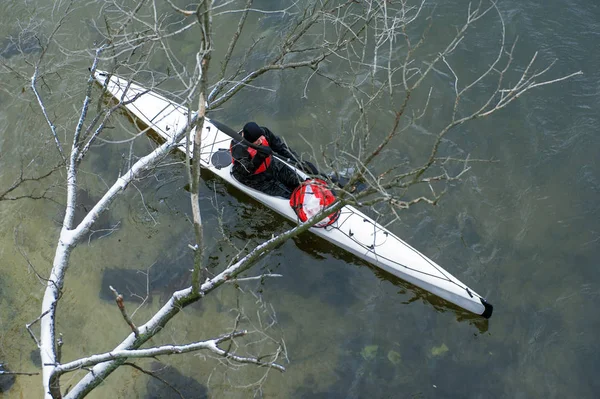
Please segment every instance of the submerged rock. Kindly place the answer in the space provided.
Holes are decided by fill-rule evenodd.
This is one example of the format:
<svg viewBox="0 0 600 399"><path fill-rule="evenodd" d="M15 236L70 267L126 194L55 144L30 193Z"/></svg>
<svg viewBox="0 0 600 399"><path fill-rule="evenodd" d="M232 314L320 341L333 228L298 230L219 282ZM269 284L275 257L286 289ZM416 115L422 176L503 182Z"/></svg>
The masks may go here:
<svg viewBox="0 0 600 399"><path fill-rule="evenodd" d="M144 399L181 399L181 397L199 399L208 398L208 388L191 377L186 376L181 373L174 367L155 362L151 368L152 373L168 383L168 385L154 377L150 376L147 385L147 394Z"/></svg>
<svg viewBox="0 0 600 399"><path fill-rule="evenodd" d="M115 297L109 287L112 285L118 292L124 296L125 300L130 300L141 302L146 295L150 296L157 295L163 297L166 295L170 296L173 292L191 285L191 272L187 271L180 273L174 271L168 267L160 266L167 273L151 274L148 279L143 271L132 269L106 269L103 274L102 283L100 293L100 298L105 300L114 301Z"/></svg>
<svg viewBox="0 0 600 399"><path fill-rule="evenodd" d="M0 393L8 392L12 387L14 383L16 378L15 375L11 374L6 374L11 371L7 369L4 365L0 363Z"/></svg>
<svg viewBox="0 0 600 399"><path fill-rule="evenodd" d="M191 283L191 271L186 269L178 270L169 264L161 263L157 263L150 270L148 277L145 270L127 269L112 268L104 270L99 295L101 299L108 301L115 301L115 296L109 287L112 286L123 296L126 302L142 302L146 296L151 297L157 296L164 299L171 296L173 292L188 287ZM186 266L186 261L180 263Z"/></svg>
<svg viewBox="0 0 600 399"><path fill-rule="evenodd" d="M115 296L108 286L113 286L124 298L125 302L141 302L146 297L158 297L164 300L171 297L174 292L189 287L191 283L191 279L193 263L193 254L187 246L188 240L179 236L173 236L173 240L161 243L160 255L150 268L144 268L142 263L138 268L108 268L103 270L102 281L98 291L101 299L114 302ZM202 307L202 300L190 305L197 310Z"/></svg>
<svg viewBox="0 0 600 399"><path fill-rule="evenodd" d="M115 301L115 296L109 287L112 286L124 297L126 303L129 301L141 302L144 297L148 294L147 280L145 275L139 271L134 269L107 269L103 271L102 281L99 295L101 299L108 301Z"/></svg>

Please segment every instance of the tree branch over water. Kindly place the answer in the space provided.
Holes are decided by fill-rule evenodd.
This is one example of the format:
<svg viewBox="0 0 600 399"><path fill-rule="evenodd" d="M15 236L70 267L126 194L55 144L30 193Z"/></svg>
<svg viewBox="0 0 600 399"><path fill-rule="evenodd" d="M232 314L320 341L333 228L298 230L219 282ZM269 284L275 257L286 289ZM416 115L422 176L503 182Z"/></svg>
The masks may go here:
<svg viewBox="0 0 600 399"><path fill-rule="evenodd" d="M580 72L547 78L553 64L536 69L540 58L535 53L524 68L515 65L514 45L508 46L503 18L495 3L483 1L467 9L463 21L457 21L456 33L437 46L428 42L434 22L433 12L425 0L391 2L386 0L289 2L276 11L253 8L253 0L181 4L170 1L140 0L131 5L128 1L101 1L97 7L97 17L91 24L97 36L93 49L72 49L57 43L73 12L72 3L56 5L62 13L37 59L18 71L18 76L30 76L30 88L61 166L26 177L22 172L8 188L0 189L0 200L27 198L11 194L31 181L41 184L59 167L66 166L64 213L41 307L39 341L30 326L27 326L41 353L44 395L48 398L83 398L109 377L112 372L133 359L179 354L205 350L231 365L250 365L283 371L287 353L282 340L269 337L267 353L241 354L236 343L261 332L266 327L258 323L254 332L239 327L237 318L234 329L189 343L143 347L188 306L199 301L223 285L277 275L269 272L257 277L243 277L246 272L286 242L348 204L359 206L386 205L394 219L398 211L423 204L437 205L452 186L470 172L473 163L487 161L445 148L449 135L467 122L494 115L530 90L576 77ZM200 203L202 134L206 115L245 91L275 91L263 77L269 75L298 76L302 71L304 91L297 96L309 102L311 88L317 82L344 93L347 103L336 109L344 125L326 148L309 148L321 169L337 173L350 168L349 183L338 191L338 200L305 223L285 229L251 248L243 250L230 264L220 264L213 276L208 272L204 225ZM172 293L161 307L145 321L126 313L122 298L118 305L129 329L115 348L62 363L60 356L61 343L57 322L68 269L76 266L70 257L104 213L108 212L132 183L154 173L160 164L184 144L186 151L186 175L190 190L193 259L191 283ZM126 94L135 79L149 89L176 100L187 108L188 122L164 142L143 154L133 156L133 144L145 135L137 132L125 140L112 124L130 125L124 108L145 93L129 98ZM90 168L89 154L101 156L100 145L128 144L131 152L117 176L105 174L106 191L79 222L75 217L80 176ZM494 25L499 26L497 51L475 78L459 70L455 63L476 23ZM64 55L81 74L82 64L90 69L83 80L68 82L79 89L77 104L55 111L52 87L65 91L63 74L44 74L52 50ZM93 74L99 69L125 77L129 81L119 101L107 101ZM414 138L413 132L421 131L419 157L398 157L393 145ZM68 373L90 369L68 389L61 386L61 378ZM450 91L454 101L450 104L435 104L436 93ZM448 110L442 122L430 122L433 107ZM215 49L216 36L232 34L226 49ZM72 112L76 115L59 126L54 112ZM434 84L434 74L445 76L447 85ZM330 132L336 131L335 120L322 122ZM260 18L272 18L270 27L261 26ZM261 387L268 375L264 373L257 384ZM360 183L366 185L362 191L352 189ZM18 68L2 61L8 70Z"/></svg>

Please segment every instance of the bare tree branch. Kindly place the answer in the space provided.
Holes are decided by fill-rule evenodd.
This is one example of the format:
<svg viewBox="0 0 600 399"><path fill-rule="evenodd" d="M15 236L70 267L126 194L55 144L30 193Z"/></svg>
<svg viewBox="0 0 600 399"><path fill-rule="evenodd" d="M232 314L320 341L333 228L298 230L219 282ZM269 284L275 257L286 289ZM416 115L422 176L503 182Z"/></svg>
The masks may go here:
<svg viewBox="0 0 600 399"><path fill-rule="evenodd" d="M284 367L275 363L264 363L259 359L239 356L224 350L219 347L221 343L246 335L247 331L243 330L223 335L217 338L185 345L168 345L152 348L133 350L116 350L108 353L90 356L90 357L58 366L54 368L54 373L61 374L102 363L118 359L154 357L164 355L187 353L205 349L213 352L221 356L235 361L241 363L250 363L265 367L269 367L274 368L280 371L285 371Z"/></svg>
<svg viewBox="0 0 600 399"><path fill-rule="evenodd" d="M121 313L124 319L131 329L134 334L136 338L139 337L139 331L127 313L126 309L125 308L123 296L118 293L112 286L109 286L109 289L114 293L116 298L116 302Z"/></svg>

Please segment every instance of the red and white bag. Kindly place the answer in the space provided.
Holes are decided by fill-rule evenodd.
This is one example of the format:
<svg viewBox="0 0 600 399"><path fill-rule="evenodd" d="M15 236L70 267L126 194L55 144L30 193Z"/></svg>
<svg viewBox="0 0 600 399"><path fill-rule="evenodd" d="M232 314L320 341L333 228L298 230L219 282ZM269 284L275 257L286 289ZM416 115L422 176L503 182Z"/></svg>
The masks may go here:
<svg viewBox="0 0 600 399"><path fill-rule="evenodd" d="M293 192L290 199L290 205L297 215L300 221L304 222L331 204L335 201L335 195L327 186L326 182L320 179L312 179L302 182ZM334 223L339 216L340 210L327 216L321 221L314 225L314 227L325 227Z"/></svg>

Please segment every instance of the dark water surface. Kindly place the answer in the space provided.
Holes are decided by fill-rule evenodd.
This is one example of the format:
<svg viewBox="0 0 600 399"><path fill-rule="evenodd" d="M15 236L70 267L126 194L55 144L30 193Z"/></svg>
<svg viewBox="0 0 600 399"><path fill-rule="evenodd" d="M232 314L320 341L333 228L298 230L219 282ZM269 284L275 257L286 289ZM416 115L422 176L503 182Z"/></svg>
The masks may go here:
<svg viewBox="0 0 600 399"><path fill-rule="evenodd" d="M263 397L324 398L594 398L600 395L599 297L600 225L600 72L600 4L595 0L530 2L513 0L499 2L510 44L519 36L514 60L524 69L535 50L541 63L556 60L551 78L582 70L585 75L535 90L492 117L454 130L445 146L499 162L477 164L461 184L455 185L438 207L412 207L390 229L484 296L496 307L489 322L475 318L422 291L374 269L308 235L284 244L253 271L268 270L284 276L242 287L263 300L226 286L187 311L151 345L213 337L232 328L236 316L229 311L240 302L248 314L263 314L267 302L276 313L278 325L268 332L285 341L289 359L286 374L271 372L261 388ZM110 298L108 283L127 293L137 322L142 324L173 290L187 284L190 258L186 243L193 241L182 157L174 156L171 164L126 192L111 209L103 229L118 226L112 235L80 245L73 255L58 324L65 341L64 360L112 349L128 332ZM14 371L36 371L30 355L36 348L23 326L38 317L44 285L35 275L49 273L59 229L60 206L50 201L0 202L0 361ZM264 80L275 92L242 92L217 117L233 127L253 119L286 137L296 149L309 150L298 132L315 145L326 144L341 124L350 101L328 83L316 79L305 90L305 75L293 70L289 75L272 75ZM20 93L30 83L0 67L0 191L11 184L24 164L32 173L52 165L55 152L48 129L30 92ZM207 174L201 191L210 267L216 272L237 253L220 240L218 217L222 213L222 229L237 247L252 246L292 225ZM148 370L159 370L174 379L187 397L250 397L254 391L246 387L263 376L251 367L228 372L213 359L189 355L139 363ZM124 166L130 146L101 145L85 162L81 180L90 198L96 198ZM129 367L113 374L90 398L150 398L164 391L146 375ZM497 50L497 26L477 26L477 33L464 43L463 58L454 61L458 72L467 73L484 68ZM19 1L0 3L0 43L8 44L23 26L49 34L52 24L34 17L34 10ZM88 60L81 68L60 72L79 79L83 86L72 89L74 79L52 88L57 122L73 125L77 114L72 105L81 103ZM90 48L98 35L88 23L99 11L92 6L76 10L61 38L72 48ZM457 0L436 5L430 49L443 42L466 13L468 2ZM396 153L412 157L441 123L441 105L403 142L394 143ZM0 395L8 398L41 397L40 377L17 377L10 391ZM453 102L450 77L442 71L434 76L436 104ZM22 55L0 48L0 61L25 70ZM122 139L124 129L135 129L124 116L108 134ZM255 23L259 30L275 29L279 16L268 16ZM152 148L154 142L142 137L130 149L139 155ZM26 57L35 57L38 50L28 33ZM65 189L61 184L49 190L61 201ZM260 1L256 8L273 8L275 2ZM217 68L220 52L212 60ZM59 132L69 137L73 129ZM157 61L156 70L166 68Z"/></svg>

